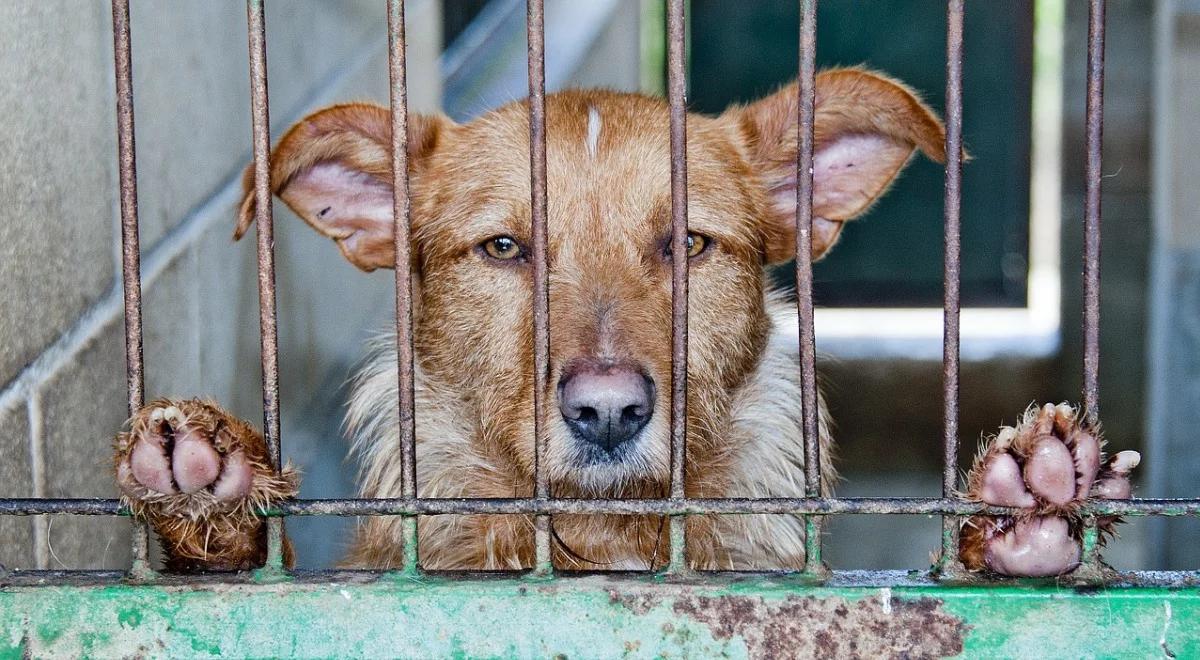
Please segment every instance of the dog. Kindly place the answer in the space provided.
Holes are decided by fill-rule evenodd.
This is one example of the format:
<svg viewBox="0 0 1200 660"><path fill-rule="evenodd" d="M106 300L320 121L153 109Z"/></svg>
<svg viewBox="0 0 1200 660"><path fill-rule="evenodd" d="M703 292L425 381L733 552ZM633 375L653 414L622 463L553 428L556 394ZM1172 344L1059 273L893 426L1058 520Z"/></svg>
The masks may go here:
<svg viewBox="0 0 1200 660"><path fill-rule="evenodd" d="M671 279L668 107L663 100L639 94L574 90L546 96L550 350L546 455L541 458L555 498L661 498L669 494L669 430ZM505 498L533 496L533 359L528 104L521 100L460 125L443 116L410 116L407 145L410 170L414 312L418 495L433 498ZM689 284L686 491L687 497L802 497L804 468L797 347L789 340L797 312L769 282L763 267L792 259L795 252L798 94L795 83L757 101L714 116L687 115ZM246 569L265 561L265 525L255 511L296 493L297 475L272 470L261 434L208 400L160 399L140 410L115 440L116 481L128 506L154 525L172 570ZM962 561L970 570L1008 575L1058 575L1080 563L1079 507L1091 497L1127 498L1137 453L1124 451L1105 461L1098 426L1066 404L1032 408L1019 425L988 439L969 475L965 499L1024 509L1020 517L971 517L962 529ZM390 112L383 107L355 103L321 109L288 130L271 153L270 188L314 230L333 240L347 260L364 271L395 267ZM850 221L866 212L918 151L940 163L945 158L944 129L936 115L903 83L867 69L827 69L816 77L812 258L826 255ZM388 498L402 496L395 348L390 339L373 348L355 382L346 419L361 466L361 497ZM687 518L687 563L699 570L798 569L805 561L803 521L791 515L695 515ZM418 554L425 569L527 569L536 557L531 515L439 515L418 519ZM554 515L552 562L561 569L653 570L666 563L667 532L663 516ZM346 565L387 569L402 564L402 519L372 516L356 530ZM835 478L829 417L820 402L821 491L829 495ZM253 172L248 170L235 238L249 231L254 215Z"/></svg>

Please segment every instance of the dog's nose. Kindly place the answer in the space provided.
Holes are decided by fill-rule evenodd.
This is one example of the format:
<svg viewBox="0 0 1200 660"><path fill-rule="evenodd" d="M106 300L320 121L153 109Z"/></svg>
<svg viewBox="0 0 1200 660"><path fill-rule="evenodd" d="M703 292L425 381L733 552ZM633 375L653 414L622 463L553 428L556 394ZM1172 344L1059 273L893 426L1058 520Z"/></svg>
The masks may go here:
<svg viewBox="0 0 1200 660"><path fill-rule="evenodd" d="M560 380L558 387L560 411L567 425L577 437L610 452L636 435L651 418L654 406L654 382L641 370L628 365L588 364L569 369Z"/></svg>

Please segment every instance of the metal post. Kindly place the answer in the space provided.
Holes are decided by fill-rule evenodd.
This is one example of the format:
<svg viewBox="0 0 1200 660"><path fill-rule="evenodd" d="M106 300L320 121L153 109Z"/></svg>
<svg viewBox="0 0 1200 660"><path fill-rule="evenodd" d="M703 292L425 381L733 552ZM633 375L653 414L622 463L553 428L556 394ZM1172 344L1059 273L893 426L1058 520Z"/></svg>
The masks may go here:
<svg viewBox="0 0 1200 660"><path fill-rule="evenodd" d="M401 464L401 488L403 498L412 500L416 498L414 380L414 363L410 234L410 199L407 145L408 121L404 0L387 0L389 39L389 87L391 115L395 267L396 337L397 361L399 437ZM408 515L403 521L404 533L403 565L406 572L414 572L418 566L416 518Z"/></svg>
<svg viewBox="0 0 1200 660"><path fill-rule="evenodd" d="M124 296L124 305L128 414L131 418L144 405L144 392L140 253L137 189L129 0L112 0L115 70L120 200L122 235L122 273ZM131 574L140 579L152 575L148 558L149 532L145 521L134 521L131 552L132 556Z"/></svg>
<svg viewBox="0 0 1200 660"><path fill-rule="evenodd" d="M688 249L686 115L685 32L684 0L669 0L667 21L668 37L668 101L670 110L672 287L672 373L671 396L671 472L670 495L672 500L680 500L686 497L685 481L687 406L688 279ZM670 556L668 572L677 573L687 572L685 516L673 516L670 520Z"/></svg>
<svg viewBox="0 0 1200 660"><path fill-rule="evenodd" d="M944 213L944 308L943 351L943 498L952 498L957 491L959 434L959 401L960 277L961 255L960 228L962 153L962 78L964 0L948 0L947 12L946 83L946 151ZM959 576L962 570L959 558L958 520L951 516L943 516L942 548L938 571L943 577L952 578Z"/></svg>
<svg viewBox="0 0 1200 660"><path fill-rule="evenodd" d="M801 0L799 48L797 189L796 210L797 227L796 238L796 273L799 328L803 435L805 462L805 496L812 498L821 497L820 435L815 360L815 334L812 289L813 152L814 148L816 51L816 18L817 0ZM810 516L805 519L805 572L818 577L825 572L821 556L821 518Z"/></svg>
<svg viewBox="0 0 1200 660"><path fill-rule="evenodd" d="M1084 305L1082 322L1084 343L1082 398L1084 419L1092 424L1099 421L1099 370L1101 215L1104 57L1105 16L1105 0L1090 0L1088 38L1086 120L1086 199L1084 225L1084 258L1083 289ZM1097 522L1094 516L1085 518L1082 564L1075 577L1080 581L1096 582L1101 579Z"/></svg>
<svg viewBox="0 0 1200 660"><path fill-rule="evenodd" d="M273 465L277 471L281 468L277 324L271 182L270 177L270 144L264 0L247 0L254 169L255 217L257 238L258 277L261 360L264 421L264 433ZM266 569L282 570L282 523L280 519L270 519L268 523L268 553Z"/></svg>
<svg viewBox="0 0 1200 660"><path fill-rule="evenodd" d="M544 501L550 497L548 473L540 463L547 452L548 437L545 427L546 396L549 367L549 306L547 256L545 96L544 13L543 0L527 0L528 69L530 128L531 190L534 342L534 427L535 443L534 466L537 498ZM547 575L552 572L550 521L549 515L536 515L535 520L535 574Z"/></svg>

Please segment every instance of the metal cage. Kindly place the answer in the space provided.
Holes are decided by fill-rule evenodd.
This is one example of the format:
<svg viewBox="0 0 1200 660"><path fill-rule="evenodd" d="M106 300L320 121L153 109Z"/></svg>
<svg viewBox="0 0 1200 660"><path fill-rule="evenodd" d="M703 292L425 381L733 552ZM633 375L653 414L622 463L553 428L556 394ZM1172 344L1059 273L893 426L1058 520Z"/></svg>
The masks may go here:
<svg viewBox="0 0 1200 660"><path fill-rule="evenodd" d="M428 499L416 492L411 272L396 268L396 329L403 484L399 499L294 499L262 513L269 517L268 560L253 574L185 577L158 574L149 566L147 525L134 521L133 563L128 571L30 571L0 577L0 654L208 654L617 655L741 653L772 655L947 655L973 651L1040 656L1071 650L1084 634L1104 644L1095 653L1200 656L1200 574L1195 572L1113 573L1102 570L1097 553L1096 516L1198 516L1200 499L1104 501L1087 507L1083 565L1068 578L983 583L967 575L957 560L959 520L970 514L1012 514L1010 509L982 506L958 499L959 319L963 21L965 0L947 1L943 403L943 489L941 498L835 498L820 495L811 244L816 0L801 0L796 268L800 330L805 497L761 499L688 499L683 488L687 377L687 185L684 0L667 0L668 96L670 111L672 284L671 489L666 499L616 500L555 499L537 458L546 454L544 417L549 348L543 0L527 0L535 388L535 495L511 499ZM264 0L247 0L249 39L265 438L277 469L280 461L280 425ZM693 573L684 560L684 520L689 514L803 514L806 522L806 566L796 573L745 574ZM656 514L670 517L670 561L659 573L556 576L551 561L550 516L569 513ZM534 514L537 565L529 574L494 576L423 573L416 550L418 514ZM821 560L821 523L826 516L845 514L941 515L943 522L940 558L928 573L829 571ZM282 518L296 515L404 516L404 565L395 571L287 571L282 559ZM143 405L141 302L129 1L113 0L128 399L131 414ZM1089 0L1086 201L1084 223L1083 410L1098 415L1101 182L1105 0ZM396 263L407 263L410 249L404 1L388 0ZM116 499L0 499L0 515L129 515Z"/></svg>

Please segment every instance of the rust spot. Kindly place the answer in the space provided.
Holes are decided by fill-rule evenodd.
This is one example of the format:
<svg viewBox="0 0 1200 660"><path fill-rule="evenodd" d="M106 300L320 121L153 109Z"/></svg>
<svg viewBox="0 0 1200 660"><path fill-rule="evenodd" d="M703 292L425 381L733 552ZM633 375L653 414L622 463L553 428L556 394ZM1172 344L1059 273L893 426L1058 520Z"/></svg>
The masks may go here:
<svg viewBox="0 0 1200 660"><path fill-rule="evenodd" d="M643 615L661 603L661 598L651 594L623 594L611 588L608 593L610 604L618 604L628 609L639 616Z"/></svg>
<svg viewBox="0 0 1200 660"><path fill-rule="evenodd" d="M682 597L674 602L674 611L707 625L717 639L727 639L737 635L743 639L752 655L770 657L866 658L893 657L916 658L936 658L961 654L967 626L960 620L942 610L942 601L931 598L908 600L891 597L886 605L876 597L852 601L842 599L792 596L781 602L769 603L759 597L741 596L697 597Z"/></svg>

